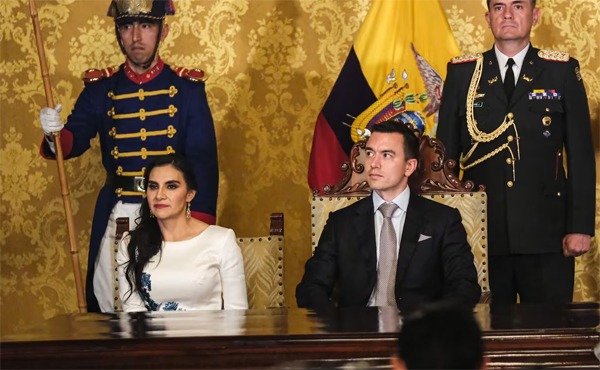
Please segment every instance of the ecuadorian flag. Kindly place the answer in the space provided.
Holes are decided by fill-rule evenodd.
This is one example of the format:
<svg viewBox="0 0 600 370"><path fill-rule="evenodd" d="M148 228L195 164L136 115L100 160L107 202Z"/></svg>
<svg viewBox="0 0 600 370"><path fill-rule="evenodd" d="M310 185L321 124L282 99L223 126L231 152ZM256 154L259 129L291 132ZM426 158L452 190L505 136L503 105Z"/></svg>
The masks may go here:
<svg viewBox="0 0 600 370"><path fill-rule="evenodd" d="M430 136L434 136L437 123L437 113L445 76L447 61L460 53L448 23L445 13L438 0L374 0L363 23L335 84L317 119L310 157L308 179L311 190L321 192L326 184L332 186L342 177L341 165L349 160L349 153L354 143L360 139L360 133L372 125L391 118L412 122Z"/></svg>

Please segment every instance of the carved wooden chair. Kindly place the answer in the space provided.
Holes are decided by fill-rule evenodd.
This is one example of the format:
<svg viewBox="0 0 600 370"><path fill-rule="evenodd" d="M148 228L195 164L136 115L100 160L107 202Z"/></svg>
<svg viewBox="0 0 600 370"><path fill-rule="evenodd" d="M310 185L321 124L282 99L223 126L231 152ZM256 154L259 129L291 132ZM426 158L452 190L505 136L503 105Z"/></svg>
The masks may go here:
<svg viewBox="0 0 600 370"><path fill-rule="evenodd" d="M271 216L270 231L269 235L252 237L242 237L237 240L242 252L243 257L247 288L248 302L250 309L258 308L262 309L267 308L284 306L284 253L283 249L284 245L284 217L283 213L273 213Z"/></svg>
<svg viewBox="0 0 600 370"><path fill-rule="evenodd" d="M409 180L410 190L422 196L458 209L461 214L463 224L467 233L467 238L474 255L474 262L478 275L478 281L482 290L480 302L485 303L491 299L488 273L487 223L487 196L485 192L485 187L481 185L475 189L473 182L469 181L462 182L454 175L455 161L446 158L444 145L440 140L423 135L420 139L420 156L418 167ZM343 208L370 194L370 189L367 182L363 164L365 156L364 152L366 141L360 141L353 146L350 157L350 163L344 163L342 167L343 175L341 180L333 186L326 186L320 191L314 191L311 203L312 233L312 246L313 252L318 243L322 231L330 212Z"/></svg>

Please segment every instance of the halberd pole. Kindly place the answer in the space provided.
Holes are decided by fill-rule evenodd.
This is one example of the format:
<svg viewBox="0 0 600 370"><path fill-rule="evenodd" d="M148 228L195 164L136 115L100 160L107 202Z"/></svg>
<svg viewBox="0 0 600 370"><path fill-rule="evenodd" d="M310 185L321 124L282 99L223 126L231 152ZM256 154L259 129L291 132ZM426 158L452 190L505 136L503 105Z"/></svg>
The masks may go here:
<svg viewBox="0 0 600 370"><path fill-rule="evenodd" d="M53 139L55 143L55 149L56 161L58 169L62 197L65 213L70 245L70 251L78 302L79 311L83 313L87 311L81 267L79 259L79 253L76 242L75 232L70 198L68 185L64 167L64 161L60 139L60 132L53 132ZM37 11L34 0L29 0L30 10L33 25L41 71L46 99L46 103L48 107L54 107L54 103L42 39Z"/></svg>

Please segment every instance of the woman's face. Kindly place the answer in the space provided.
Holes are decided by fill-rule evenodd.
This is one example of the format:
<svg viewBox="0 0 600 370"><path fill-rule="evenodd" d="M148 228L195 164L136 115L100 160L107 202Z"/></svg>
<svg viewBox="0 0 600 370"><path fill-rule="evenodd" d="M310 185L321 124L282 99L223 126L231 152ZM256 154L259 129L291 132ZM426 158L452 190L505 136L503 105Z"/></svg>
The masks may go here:
<svg viewBox="0 0 600 370"><path fill-rule="evenodd" d="M149 180L147 185L146 194L150 209L153 215L159 220L175 219L179 217L185 217L187 203L192 200L196 192L193 190L189 189L182 173L172 165L154 167L149 175Z"/></svg>

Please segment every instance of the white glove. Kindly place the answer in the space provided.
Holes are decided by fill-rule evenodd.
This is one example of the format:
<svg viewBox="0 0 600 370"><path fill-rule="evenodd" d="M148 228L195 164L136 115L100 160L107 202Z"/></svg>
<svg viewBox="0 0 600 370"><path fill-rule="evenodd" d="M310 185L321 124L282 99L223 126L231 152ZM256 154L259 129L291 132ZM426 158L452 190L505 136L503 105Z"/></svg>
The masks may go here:
<svg viewBox="0 0 600 370"><path fill-rule="evenodd" d="M55 108L51 108L47 107L40 110L40 116L41 126L46 136L51 136L53 132L61 131L63 129L64 125L61 120L59 114L62 108L62 104L58 104Z"/></svg>

